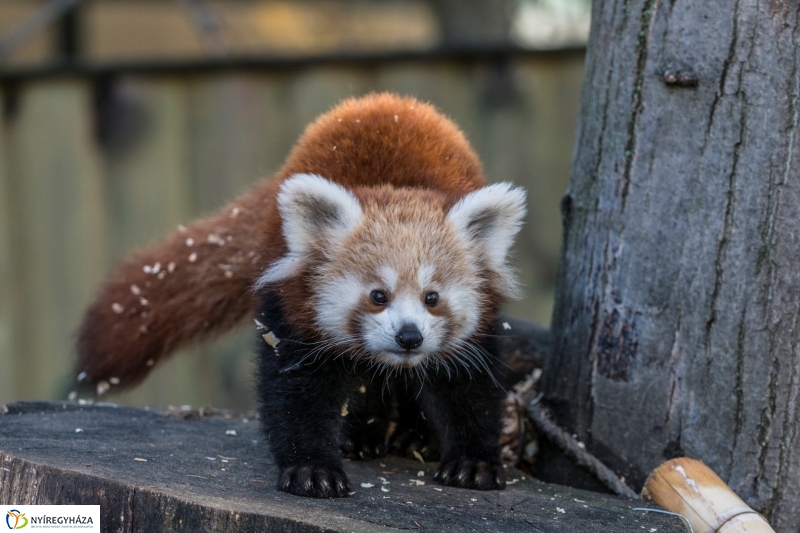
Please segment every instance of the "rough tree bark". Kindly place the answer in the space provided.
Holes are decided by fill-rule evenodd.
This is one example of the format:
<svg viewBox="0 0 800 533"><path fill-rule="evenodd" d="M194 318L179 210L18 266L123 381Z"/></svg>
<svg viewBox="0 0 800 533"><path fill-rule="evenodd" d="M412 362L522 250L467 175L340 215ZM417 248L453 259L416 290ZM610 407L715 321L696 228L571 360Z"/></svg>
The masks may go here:
<svg viewBox="0 0 800 533"><path fill-rule="evenodd" d="M768 517L779 531L797 531L800 523L800 324L800 182L798 178L799 58L797 1L595 0L582 105L570 184L562 203L565 232L552 328L555 355L545 366L543 387L559 421L574 430L590 449L640 487L647 473L667 458L684 455L704 460L749 503Z"/></svg>

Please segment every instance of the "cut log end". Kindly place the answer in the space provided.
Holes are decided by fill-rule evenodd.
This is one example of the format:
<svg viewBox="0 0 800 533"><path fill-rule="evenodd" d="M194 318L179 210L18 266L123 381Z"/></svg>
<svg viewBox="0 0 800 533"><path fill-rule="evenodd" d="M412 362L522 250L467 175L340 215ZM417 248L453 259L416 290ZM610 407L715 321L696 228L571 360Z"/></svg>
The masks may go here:
<svg viewBox="0 0 800 533"><path fill-rule="evenodd" d="M686 518L696 533L775 533L764 517L752 509L740 498L728 486L718 475L700 461L688 458L678 458L666 462L653 471L648 478L642 491L643 498L650 500L670 511L680 514Z"/></svg>

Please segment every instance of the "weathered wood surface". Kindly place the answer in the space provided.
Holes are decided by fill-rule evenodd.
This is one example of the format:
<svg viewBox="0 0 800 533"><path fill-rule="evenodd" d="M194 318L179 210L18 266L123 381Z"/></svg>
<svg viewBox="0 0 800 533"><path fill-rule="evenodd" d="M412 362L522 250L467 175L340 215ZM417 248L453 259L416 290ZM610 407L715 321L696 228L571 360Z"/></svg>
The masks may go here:
<svg viewBox="0 0 800 533"><path fill-rule="evenodd" d="M392 457L366 462L347 462L345 468L353 484L355 495L339 500L317 500L296 497L274 490L275 477L265 442L256 420L221 414L199 417L196 412L163 414L147 410L106 405L84 406L68 403L24 402L6 405L0 419L0 504L65 503L101 504L103 531L137 532L182 531L292 531L296 532L413 530L445 532L497 531L609 533L637 531L684 532L678 518L630 510L641 503L540 483L510 469L508 478L519 480L503 491L484 492L440 487L431 480L435 466ZM235 429L235 437L225 434Z"/></svg>
<svg viewBox="0 0 800 533"><path fill-rule="evenodd" d="M797 5L776 2L730 1L718 2L621 0L593 3L592 30L571 181L563 204L566 230L553 324L555 356L544 371L543 386L560 422L577 433L592 451L639 487L650 470L671 457L685 455L703 460L752 506L766 515L779 531L796 531L800 518L800 330L796 321L800 311L800 164L797 137L800 89Z"/></svg>

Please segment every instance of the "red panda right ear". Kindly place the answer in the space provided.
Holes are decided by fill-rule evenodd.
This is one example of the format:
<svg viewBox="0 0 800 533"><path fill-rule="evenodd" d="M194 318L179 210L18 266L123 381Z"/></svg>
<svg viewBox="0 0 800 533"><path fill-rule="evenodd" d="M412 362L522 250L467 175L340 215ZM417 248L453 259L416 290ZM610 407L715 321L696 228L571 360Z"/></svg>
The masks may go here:
<svg viewBox="0 0 800 533"><path fill-rule="evenodd" d="M288 251L284 257L270 265L256 283L254 288L259 289L268 283L286 278L294 274L310 249L321 244L333 248L361 222L363 213L358 199L346 189L320 176L311 174L295 174L282 183L277 199L282 221L282 228Z"/></svg>
<svg viewBox="0 0 800 533"><path fill-rule="evenodd" d="M459 235L487 260L489 266L499 277L497 288L505 297L516 298L519 294L519 284L513 271L507 263L508 253L521 226L526 212L524 190L503 182L490 185L476 190L466 195L453 206L448 214L447 218Z"/></svg>

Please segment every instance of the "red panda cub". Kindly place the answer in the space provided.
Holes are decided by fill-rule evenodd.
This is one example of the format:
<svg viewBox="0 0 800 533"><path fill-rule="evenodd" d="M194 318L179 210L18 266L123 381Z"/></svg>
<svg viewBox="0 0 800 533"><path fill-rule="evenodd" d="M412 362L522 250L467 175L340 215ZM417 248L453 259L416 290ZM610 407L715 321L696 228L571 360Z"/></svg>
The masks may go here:
<svg viewBox="0 0 800 533"><path fill-rule="evenodd" d="M258 336L258 392L261 422L278 469L278 489L302 496L341 497L352 491L342 465L343 453L356 458L380 457L391 446L404 453L426 441L428 452L438 447L440 463L434 478L445 485L478 489L503 489L506 482L498 448L503 390L498 384L493 326L501 301L516 296L518 286L507 256L525 213L524 191L505 183L486 186L477 157L459 130L429 105L390 94L377 94L344 102L314 122L302 136L281 171L221 211L126 261L89 310L79 336L80 369L92 384L115 377L127 385L142 379L154 362L185 342L227 329L249 312L254 313Z"/></svg>

